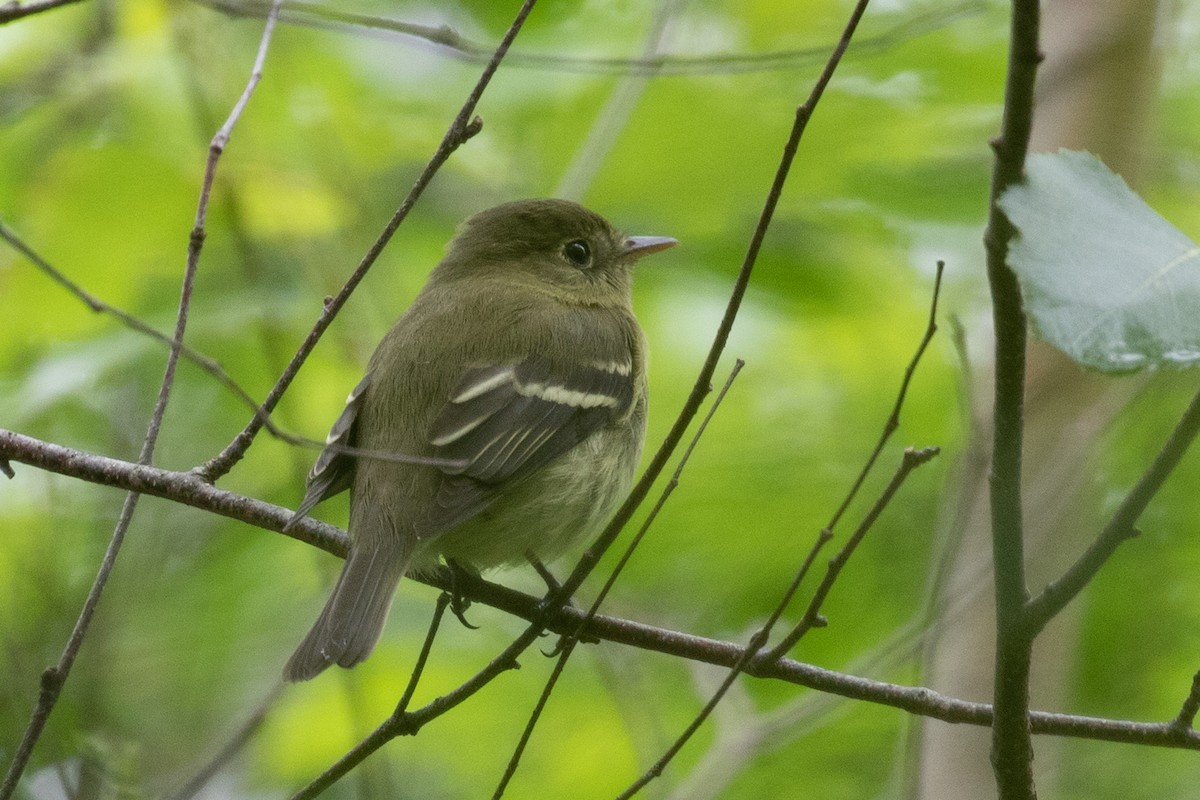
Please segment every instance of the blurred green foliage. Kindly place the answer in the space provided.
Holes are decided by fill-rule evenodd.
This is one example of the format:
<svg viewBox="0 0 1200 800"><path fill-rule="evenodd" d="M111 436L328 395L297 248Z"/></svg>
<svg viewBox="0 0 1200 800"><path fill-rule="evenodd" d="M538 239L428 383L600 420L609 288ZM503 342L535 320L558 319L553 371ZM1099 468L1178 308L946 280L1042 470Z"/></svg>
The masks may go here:
<svg viewBox="0 0 1200 800"><path fill-rule="evenodd" d="M886 46L851 49L805 137L726 356L748 364L606 610L701 635L742 641L768 612L870 451L925 322L935 260L947 261L945 311L968 321L971 353L986 351L980 237L1003 80L1006 4L885 3L867 15L861 37L890 36ZM692 384L743 255L792 119L824 59L802 55L771 71L706 70L635 80L619 72L503 66L478 107L485 128L449 161L317 349L275 415L283 428L320 439L381 335L414 295L462 217L502 200L567 191L632 233L673 235L683 242L639 273L636 304L652 345L650 448L660 442ZM208 142L244 86L263 24L188 1L95 2L0 26L0 218L82 286L163 330L171 330ZM266 393L318 314L400 202L474 83L481 65L412 37L331 26L280 25L262 81L221 160L187 338L258 398ZM24 797L51 797L60 773L94 775L113 794L160 796L176 789L224 744L276 684L282 663L318 611L339 564L292 540L155 499L144 499L93 627L28 773ZM921 366L897 434L840 533L847 534L907 445L940 444L944 457L915 474L846 570L825 607L832 625L805 638L797 658L886 680L913 682L929 570L939 557L937 525L965 434L961 373L949 335L940 335ZM100 454L135 459L161 375L164 348L89 310L6 246L0 246L0 426ZM1189 459L1143 522L1148 534L1125 548L1088 595L1071 711L1155 720L1173 716L1200 661L1194 458ZM791 686L746 680L652 790L698 782L722 798L899 796L907 719L898 711L831 701ZM0 480L0 757L6 764L28 718L41 669L58 659L112 529L121 494L16 465L17 480ZM675 738L714 687L715 672L610 645L583 648L537 730L510 797L606 797L620 791ZM432 589L405 583L380 648L366 665L285 690L248 746L215 778L210 796L281 796L308 781L392 711L434 605ZM480 797L496 782L551 664L531 650L523 666L414 738L394 741L327 797ZM850 6L847 1L674 3L661 49L686 56L832 47ZM1195 10L1173 36L1149 191L1193 238L1200 190L1196 128ZM1192 755L1078 741L1049 783L1060 798L1191 797L1200 775ZM537 7L513 53L589 58L637 57L659 6L631 1ZM154 462L185 470L216 454L248 420L250 411L202 370L182 365ZM1100 512L1110 509L1152 456L1195 381L1160 380L1114 430L1093 482ZM446 624L416 701L424 702L474 673L522 627L519 621L476 607L477 632ZM221 486L279 504L295 505L313 454L262 436ZM450 27L477 42L496 42L518 4L363 1L359 11ZM345 499L325 504L317 515L344 526ZM537 578L514 571L499 579L536 592ZM619 124L603 147L588 137L614 118ZM562 188L566 174L596 177Z"/></svg>

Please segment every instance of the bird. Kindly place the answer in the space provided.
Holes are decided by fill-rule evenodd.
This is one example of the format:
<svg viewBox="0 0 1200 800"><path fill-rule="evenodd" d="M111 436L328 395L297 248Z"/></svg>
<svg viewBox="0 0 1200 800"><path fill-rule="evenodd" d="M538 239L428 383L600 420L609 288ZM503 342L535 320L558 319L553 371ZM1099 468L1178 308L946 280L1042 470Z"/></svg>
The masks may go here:
<svg viewBox="0 0 1200 800"><path fill-rule="evenodd" d="M632 309L632 267L640 258L678 244L668 236L624 236L600 215L566 199L526 199L480 211L461 225L415 300L381 340L307 477L304 498L285 527L293 526L321 501L349 489L349 550L340 575L322 611L283 669L287 682L310 680L332 664L350 668L368 657L380 637L400 578L433 570L441 560L477 572L535 559L548 561L598 530L628 493L644 442L647 411L646 340Z"/></svg>

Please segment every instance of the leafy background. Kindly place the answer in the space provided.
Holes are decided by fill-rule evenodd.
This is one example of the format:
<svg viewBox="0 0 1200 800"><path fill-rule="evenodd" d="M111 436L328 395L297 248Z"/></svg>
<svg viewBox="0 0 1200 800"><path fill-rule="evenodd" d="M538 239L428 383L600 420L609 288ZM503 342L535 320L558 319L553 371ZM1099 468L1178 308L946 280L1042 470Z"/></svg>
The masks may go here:
<svg viewBox="0 0 1200 800"><path fill-rule="evenodd" d="M1003 79L1007 5L891 1L870 10L860 36L885 43L852 49L807 133L727 354L748 364L607 611L710 637L742 639L770 608L869 452L924 323L935 260L947 261L945 312L963 320L973 374L986 373L987 341L980 238ZM662 49L688 55L815 48L772 71L738 72L726 66L646 79L516 64L502 68L479 107L485 129L452 158L314 354L275 417L286 429L321 438L382 333L418 290L458 220L497 201L568 193L633 233L671 234L683 243L639 268L636 305L652 344L650 443L660 441L689 388L738 267L794 112L846 18L847 2L631 2L539 5L516 50L581 58L638 56L657 15L669 11ZM244 85L262 25L191 2L87 3L0 27L0 217L79 284L163 330L171 328L207 143ZM408 37L283 24L275 36L263 81L222 160L187 340L260 398L407 190L477 77L481 65ZM283 662L318 610L339 563L286 538L149 498L143 502L87 643L36 754L26 796L53 797L59 769L81 772L105 793L169 794L206 761L274 688ZM797 658L896 682L921 682L918 659L932 573L953 541L941 527L967 434L971 388L944 325L910 393L901 431L882 461L891 466L905 444L941 444L945 456L916 474L846 571L825 608L832 625L805 638ZM10 248L0 248L0 426L94 452L135 459L161 373L165 351L71 298ZM1087 594L1063 711L1142 719L1171 718L1200 662L1200 551L1193 494L1200 467L1191 457L1143 519L1144 536L1124 549ZM683 797L897 797L906 787L911 726L903 714L748 679L654 790ZM0 759L6 763L26 721L41 669L58 658L111 531L121 494L18 466L17 480L0 482ZM698 709L714 672L607 645L584 649L536 734L511 796L612 796L662 751ZM432 608L433 590L412 583L400 589L385 639L369 663L283 692L250 745L210 785L207 796L278 796L306 782L392 710ZM328 796L473 797L491 790L550 666L532 650L523 667L414 739L397 740ZM1163 32L1163 91L1154 111L1143 194L1193 240L1200 234L1200 143L1195 134L1200 18L1194 5L1178 4ZM1194 755L1077 741L1039 768L1048 795L1067 798L1192 797L1200 775ZM1112 427L1093 465L1082 516L1101 519L1148 462L1196 382L1190 373L1156 376ZM184 470L215 454L247 420L249 411L202 371L183 365L155 463ZM427 698L475 672L521 625L481 606L471 611L478 632L446 625L420 694ZM313 453L262 437L223 487L294 506ZM496 42L516 3L359 3L358 10L451 27L476 41ZM617 130L609 150L588 143L605 121ZM538 580L517 570L500 579L533 591ZM344 498L318 514L344 525Z"/></svg>

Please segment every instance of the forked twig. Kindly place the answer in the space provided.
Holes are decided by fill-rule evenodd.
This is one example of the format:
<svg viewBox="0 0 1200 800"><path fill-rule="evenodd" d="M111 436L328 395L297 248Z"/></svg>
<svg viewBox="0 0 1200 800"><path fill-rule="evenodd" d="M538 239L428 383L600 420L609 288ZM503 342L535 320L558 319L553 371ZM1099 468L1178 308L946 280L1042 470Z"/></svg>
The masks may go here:
<svg viewBox="0 0 1200 800"><path fill-rule="evenodd" d="M658 776L709 717L737 679L752 661L772 662L778 658L771 653L759 656L759 651L766 644L774 627L790 603L800 584L800 580L794 580L762 627L753 635L710 699L687 727L657 761L619 796L617 800L628 800ZM911 472L937 455L937 448L914 450L910 448L905 450L901 464L887 487L836 559L844 563L891 500ZM826 591L815 596L810 609L819 607L832 585L840 568L834 569L831 561L831 570L822 586ZM812 550L805 566L811 563ZM800 579L806 570L801 570Z"/></svg>
<svg viewBox="0 0 1200 800"><path fill-rule="evenodd" d="M900 416L913 375L926 349L938 330L936 319L945 265L940 259L936 265L935 279L927 325L922 338L904 373L901 384L891 411L876 444L848 493L824 529L831 532L851 504L891 436L899 426Z"/></svg>
<svg viewBox="0 0 1200 800"><path fill-rule="evenodd" d="M768 659L777 658L790 651L801 638L814 627L823 627L827 622L820 613L820 609L844 566L867 532L890 501L909 472L937 456L940 451L938 447L928 447L917 450L910 448L905 450L902 464L888 486L859 526L835 556L828 563L826 573L816 590L801 620L778 645L764 656ZM810 567L813 558L805 561L805 568Z"/></svg>
<svg viewBox="0 0 1200 800"><path fill-rule="evenodd" d="M893 407L884 425L879 438L845 497L825 527L819 532L818 536L792 584L798 588L821 550L832 538L834 529L856 496L893 433L898 429L900 417L911 381L924 354L938 329L936 320L945 263L938 260L927 325L921 339L905 370ZM819 614L820 603L815 601L830 589L823 583L808 610L800 622L770 652L767 657L779 658L790 650L812 627L824 625L824 621Z"/></svg>

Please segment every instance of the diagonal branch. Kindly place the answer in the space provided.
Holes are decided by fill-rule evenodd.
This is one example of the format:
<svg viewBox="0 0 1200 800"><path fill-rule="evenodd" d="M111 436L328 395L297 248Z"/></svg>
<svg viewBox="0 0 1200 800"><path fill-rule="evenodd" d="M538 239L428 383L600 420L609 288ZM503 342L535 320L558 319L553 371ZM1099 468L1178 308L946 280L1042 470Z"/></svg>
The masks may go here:
<svg viewBox="0 0 1200 800"><path fill-rule="evenodd" d="M0 6L0 25L29 16L80 2L80 0L24 0L12 0Z"/></svg>
<svg viewBox="0 0 1200 800"><path fill-rule="evenodd" d="M139 464L148 466L151 462L174 381L176 369L181 354L193 289L205 235L204 230L210 192L218 161L233 129L259 80L282 0L276 0L266 23L249 80L225 123L212 140L197 208L194 227L190 236L174 334L162 381L139 457ZM58 663L43 672L38 700L0 788L0 800L8 800L12 795L62 690L86 635L138 504L141 495L133 491L127 496L112 536L82 609Z"/></svg>
<svg viewBox="0 0 1200 800"><path fill-rule="evenodd" d="M859 0L851 14L850 21L805 102L796 109L793 126L785 143L781 158L722 317L707 355L690 393L666 437L641 478L633 488L630 495L548 604L561 605L571 597L587 577L648 493L652 484L661 473L710 389L712 379L738 313L761 248L807 125L842 56L849 45L849 37L865 10L867 0Z"/></svg>
<svg viewBox="0 0 1200 800"><path fill-rule="evenodd" d="M0 219L0 237L29 260L41 271L81 301L93 312L111 315L133 330L143 334L168 347L173 346L173 339L135 316L106 302L85 289L49 262L30 246L9 226ZM181 356L207 372L251 409L257 411L258 407L253 397L229 375L217 361L183 343L180 349ZM276 435L287 436L281 431L275 430L273 425L268 419L263 421ZM317 446L323 446L318 442L312 442Z"/></svg>
<svg viewBox="0 0 1200 800"><path fill-rule="evenodd" d="M940 451L938 447L928 447L918 450L906 449L900 466L886 488L859 525L836 555L828 562L825 575L815 591L802 618L788 634L764 657L775 658L789 651L813 628L825 626L826 621L820 612L823 604L847 561L912 471L936 457ZM809 567L813 561L811 557L805 564L805 568ZM801 578L807 569L801 571Z"/></svg>
<svg viewBox="0 0 1200 800"><path fill-rule="evenodd" d="M631 797L659 776L713 712L741 674L748 672L751 664L756 662L771 663L779 658L773 651L760 655L760 651L797 591L815 552L815 548L801 571L793 581L763 625L753 635L716 690L702 709L660 758L641 776L618 796L619 800ZM937 455L937 448L929 448L919 451L907 449L892 480L854 534L832 562L825 580L814 597L809 611L815 621L817 610L836 579L841 567L903 484L911 472ZM793 632L798 640L808 629L802 624Z"/></svg>
<svg viewBox="0 0 1200 800"><path fill-rule="evenodd" d="M1092 544L1062 576L1044 589L1042 593L1028 603L1026 610L1026 621L1031 635L1035 635L1089 583L1123 542L1137 535L1136 521L1176 467L1200 431L1200 391L1194 397L1159 453L1133 489L1124 499L1110 520Z"/></svg>
<svg viewBox="0 0 1200 800"><path fill-rule="evenodd" d="M680 459L667 485L635 535L627 546L614 568L588 609L575 633L564 639L554 667L539 697L492 797L497 800L503 796L515 772L534 729L572 654L581 640L581 632L597 614L599 609L667 501L678 486L684 469L700 440L745 363L739 357L722 388Z"/></svg>
<svg viewBox="0 0 1200 800"><path fill-rule="evenodd" d="M272 412L326 330L380 255L434 176L455 151L482 129L482 119L473 115L480 99L529 14L536 0L525 1L434 153L398 208L338 293L325 304L322 312L303 342L261 405L262 413L256 415L221 453L196 469L196 473L211 483L228 473L243 456L262 427L262 418Z"/></svg>

